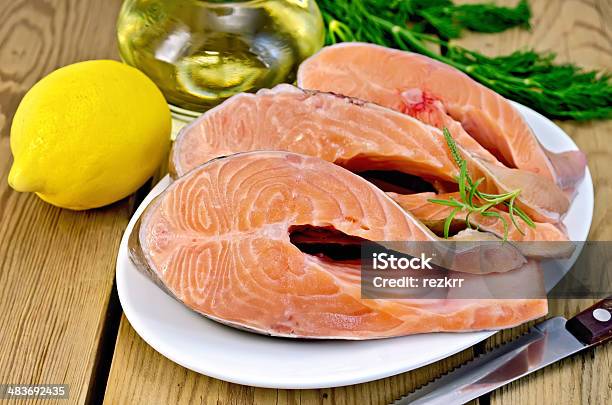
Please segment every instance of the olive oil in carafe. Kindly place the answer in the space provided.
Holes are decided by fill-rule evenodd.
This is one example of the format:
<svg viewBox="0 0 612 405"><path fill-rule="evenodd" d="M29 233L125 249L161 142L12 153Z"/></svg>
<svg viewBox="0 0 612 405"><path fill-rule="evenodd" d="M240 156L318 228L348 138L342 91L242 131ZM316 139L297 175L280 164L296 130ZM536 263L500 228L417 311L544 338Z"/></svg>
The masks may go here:
<svg viewBox="0 0 612 405"><path fill-rule="evenodd" d="M315 2L311 0L257 0L228 2L193 0L125 0L118 21L118 41L121 55L125 62L138 68L150 77L160 88L170 104L192 111L203 111L240 92L251 92L280 83L293 81L299 63L319 49L323 45L324 30L320 14Z"/></svg>

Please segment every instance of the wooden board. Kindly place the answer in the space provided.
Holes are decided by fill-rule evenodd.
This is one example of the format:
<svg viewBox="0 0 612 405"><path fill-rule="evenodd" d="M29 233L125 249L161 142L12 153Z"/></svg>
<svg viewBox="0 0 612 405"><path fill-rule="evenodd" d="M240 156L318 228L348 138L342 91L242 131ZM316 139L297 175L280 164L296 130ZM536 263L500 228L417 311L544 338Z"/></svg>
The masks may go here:
<svg viewBox="0 0 612 405"><path fill-rule="evenodd" d="M141 340L124 317L122 320L105 398L108 404L137 401L144 403L195 403L214 404L220 403L251 404L385 404L458 365L473 355L473 350L467 350L438 363L401 375L369 383L333 389L292 391L256 389L224 382L194 373L174 364L157 353ZM460 41L467 46L491 54L508 53L515 49L527 46L542 50L552 50L559 53L561 61L572 61L589 68L611 68L610 33L612 26L612 3L604 1L532 1L534 15L532 31L512 30L506 33L493 35L469 35ZM538 373L534 376L496 392L490 398L491 403L555 403L559 404L586 403L599 404L612 402L612 388L609 384L612 365L612 345L597 349L597 354L588 353L555 366L552 370ZM589 156L589 164L597 190L595 215L591 237L599 240L612 238L612 223L606 222L608 208L605 202L612 198L612 187L609 180L612 169L612 143L607 140L612 132L612 122L597 122L588 124L562 123L563 127ZM587 302L571 301L563 305L556 302L551 303L551 314L565 313L569 315L587 306ZM509 339L526 328L518 328L502 333L486 342L487 349ZM516 1L495 1L512 5Z"/></svg>
<svg viewBox="0 0 612 405"><path fill-rule="evenodd" d="M37 80L54 69L76 61L97 58L116 58L114 24L121 1L93 1L71 0L36 1L5 0L0 3L0 140L0 309L0 383L61 383L70 385L70 400L61 403L84 403L103 395L109 354L101 355L103 338L109 331L107 320L113 282L116 249L131 212L130 202L126 200L103 209L81 212L61 210L43 202L34 195L16 193L7 185L7 176L12 160L9 149L9 130L12 116L22 96ZM117 316L117 304L109 317Z"/></svg>

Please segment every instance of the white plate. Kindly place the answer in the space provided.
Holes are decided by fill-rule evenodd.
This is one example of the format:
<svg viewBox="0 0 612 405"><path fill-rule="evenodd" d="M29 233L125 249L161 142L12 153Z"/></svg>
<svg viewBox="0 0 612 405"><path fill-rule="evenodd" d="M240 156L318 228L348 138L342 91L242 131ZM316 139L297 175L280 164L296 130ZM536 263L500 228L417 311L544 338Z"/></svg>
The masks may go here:
<svg viewBox="0 0 612 405"><path fill-rule="evenodd" d="M425 334L397 338L367 341L309 341L267 337L233 329L202 317L167 295L145 276L139 272L128 258L127 241L135 222L150 201L167 187L170 179L164 178L147 196L129 223L122 240L118 254L116 279L119 296L124 312L136 332L157 351L174 362L197 372L234 383L271 388L322 388L360 383L390 376L417 368L454 354L492 335L495 332ZM572 240L586 240L592 219L594 195L591 177L588 171L578 190L578 194L564 221ZM528 108L518 105L519 109L531 126L544 146L553 151L578 149L570 137L549 120Z"/></svg>

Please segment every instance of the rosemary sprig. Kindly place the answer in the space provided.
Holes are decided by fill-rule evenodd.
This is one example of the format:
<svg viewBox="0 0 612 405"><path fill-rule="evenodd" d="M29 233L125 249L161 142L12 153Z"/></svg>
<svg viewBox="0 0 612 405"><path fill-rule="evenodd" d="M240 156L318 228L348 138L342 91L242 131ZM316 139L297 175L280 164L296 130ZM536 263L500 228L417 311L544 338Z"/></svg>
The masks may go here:
<svg viewBox="0 0 612 405"><path fill-rule="evenodd" d="M482 192L477 189L485 178L480 178L475 181L472 180L468 172L466 160L461 155L454 140L447 128L443 128L443 133L452 157L459 169L460 174L457 179L459 190L460 200L451 197L449 200L439 199L427 199L430 202L454 208L444 222L444 237L448 238L451 223L457 214L462 211L466 211L466 225L469 229L473 229L469 219L472 214L477 214L489 217L494 217L502 221L504 228L504 242L508 238L509 224L505 218L497 212L489 210L499 205L505 205L508 209L509 216L512 224L522 235L524 232L519 226L515 218L518 217L530 227L534 228L535 224L528 216L525 212L515 205L515 201L521 191L520 189L505 193L499 194L491 194ZM481 200L484 204L477 204Z"/></svg>
<svg viewBox="0 0 612 405"><path fill-rule="evenodd" d="M583 70L572 64L555 64L555 55L551 53L541 54L531 50L520 50L504 56L490 57L454 44L449 41L464 29L476 31L497 32L516 25L527 26L530 12L526 2L521 0L515 8L508 9L488 4L455 5L449 0L318 0L327 28L326 44L350 41L368 42L399 49L417 52L451 65L504 96L522 103L552 118L584 120L612 118L612 88L609 75ZM428 16L441 14L445 17L434 21ZM504 19L500 15L508 16L512 14L512 18ZM439 52L432 50L432 46L439 48Z"/></svg>

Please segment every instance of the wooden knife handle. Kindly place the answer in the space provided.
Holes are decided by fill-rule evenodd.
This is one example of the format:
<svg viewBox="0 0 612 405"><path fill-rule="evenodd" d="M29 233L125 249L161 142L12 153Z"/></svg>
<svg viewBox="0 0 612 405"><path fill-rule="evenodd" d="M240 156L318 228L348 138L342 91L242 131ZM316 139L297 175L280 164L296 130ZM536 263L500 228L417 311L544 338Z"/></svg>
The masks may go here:
<svg viewBox="0 0 612 405"><path fill-rule="evenodd" d="M594 345L602 343L612 338L612 296L602 300L568 320L565 327L577 338L584 343L590 345Z"/></svg>

